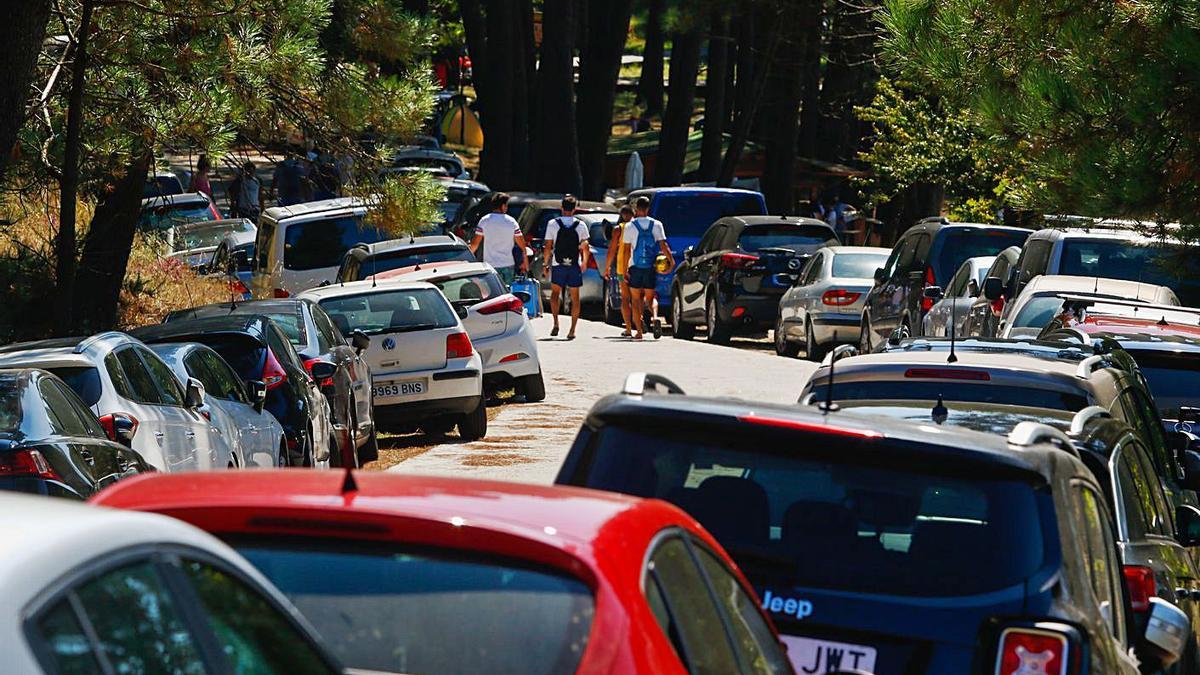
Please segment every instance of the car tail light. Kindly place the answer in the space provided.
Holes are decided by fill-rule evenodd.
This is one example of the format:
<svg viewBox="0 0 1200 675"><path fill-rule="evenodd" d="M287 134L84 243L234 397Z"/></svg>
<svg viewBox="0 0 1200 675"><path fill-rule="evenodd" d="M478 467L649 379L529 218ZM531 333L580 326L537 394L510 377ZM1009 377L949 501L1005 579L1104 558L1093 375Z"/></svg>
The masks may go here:
<svg viewBox="0 0 1200 675"><path fill-rule="evenodd" d="M991 302L990 305L991 311L994 317L999 318L1002 314L1005 304L1005 299L1002 297Z"/></svg>
<svg viewBox="0 0 1200 675"><path fill-rule="evenodd" d="M286 289L275 288L273 291L273 297L278 298L286 298L290 297L290 293Z"/></svg>
<svg viewBox="0 0 1200 675"><path fill-rule="evenodd" d="M973 381L990 381L990 373L982 371L948 368L909 368L905 373L905 378L938 379Z"/></svg>
<svg viewBox="0 0 1200 675"><path fill-rule="evenodd" d="M102 415L98 419L107 437L111 440L117 442L125 442L125 440L118 437L117 430L117 424L119 420L127 422L130 427L129 435L131 439L135 435L140 422L133 416L127 413L118 412Z"/></svg>
<svg viewBox="0 0 1200 675"><path fill-rule="evenodd" d="M478 305L475 309L479 314L488 315L498 314L506 311L518 314L523 313L524 309L522 301L514 295L507 294Z"/></svg>
<svg viewBox="0 0 1200 675"><path fill-rule="evenodd" d="M1008 628L1001 634L995 672L999 675L1062 675L1066 672L1070 654L1070 642L1065 635L1048 630L1027 628Z"/></svg>
<svg viewBox="0 0 1200 675"><path fill-rule="evenodd" d="M210 200L209 206L209 210L213 220L221 220L221 215L215 207Z"/></svg>
<svg viewBox="0 0 1200 675"><path fill-rule="evenodd" d="M473 346L466 332L457 332L447 336L446 341L446 359L468 358L474 353Z"/></svg>
<svg viewBox="0 0 1200 675"><path fill-rule="evenodd" d="M867 439L875 439L882 438L883 434L870 430L850 429L826 424L809 422L784 418L759 415L752 413L737 417L738 421L751 424L781 429L785 429Z"/></svg>
<svg viewBox="0 0 1200 675"><path fill-rule="evenodd" d="M320 357L304 360L303 365L311 377L313 364L321 361ZM334 386L333 378L327 378L316 383L320 387Z"/></svg>
<svg viewBox="0 0 1200 675"><path fill-rule="evenodd" d="M1153 569L1145 566L1125 565L1123 569L1124 582L1129 595L1131 609L1136 612L1144 612L1149 610L1151 605L1150 599L1156 595L1157 589Z"/></svg>
<svg viewBox="0 0 1200 675"><path fill-rule="evenodd" d="M518 361L523 360L529 358L528 354L522 352L508 355L500 359L499 363L506 363Z"/></svg>
<svg viewBox="0 0 1200 675"><path fill-rule="evenodd" d="M18 476L35 477L47 479L60 479L59 475L54 471L45 458L37 449L19 449L4 452L0 452L0 477L14 477Z"/></svg>
<svg viewBox="0 0 1200 675"><path fill-rule="evenodd" d="M722 268L734 270L744 270L752 267L759 262L759 258L753 255L736 253L726 253L721 255L720 262Z"/></svg>
<svg viewBox="0 0 1200 675"><path fill-rule="evenodd" d="M249 294L249 290L241 280L234 280L231 284L231 288L232 292L243 295Z"/></svg>
<svg viewBox="0 0 1200 675"><path fill-rule="evenodd" d="M823 293L821 300L824 305L843 307L851 305L861 297L862 293L848 291L844 289L832 289Z"/></svg>
<svg viewBox="0 0 1200 675"><path fill-rule="evenodd" d="M266 386L267 391L278 387L285 383L287 379L287 374L272 351L268 348L266 361L262 375L262 380Z"/></svg>
<svg viewBox="0 0 1200 675"><path fill-rule="evenodd" d="M925 287L936 286L936 279L932 266L927 266L925 271L924 280ZM934 304L934 299L929 297L921 296L921 312L927 312L931 310Z"/></svg>
<svg viewBox="0 0 1200 675"><path fill-rule="evenodd" d="M746 313L746 308L739 306L734 308L731 312L731 318L739 318L743 317Z"/></svg>

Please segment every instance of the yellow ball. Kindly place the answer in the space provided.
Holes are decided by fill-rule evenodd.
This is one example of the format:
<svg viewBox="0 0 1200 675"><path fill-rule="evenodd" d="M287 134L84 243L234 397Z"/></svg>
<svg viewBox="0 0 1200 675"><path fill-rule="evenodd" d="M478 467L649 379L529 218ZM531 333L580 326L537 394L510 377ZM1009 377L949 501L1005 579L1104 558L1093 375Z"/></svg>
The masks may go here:
<svg viewBox="0 0 1200 675"><path fill-rule="evenodd" d="M664 255L658 255L655 262L656 271L661 274L665 274L671 272L671 266L668 257Z"/></svg>

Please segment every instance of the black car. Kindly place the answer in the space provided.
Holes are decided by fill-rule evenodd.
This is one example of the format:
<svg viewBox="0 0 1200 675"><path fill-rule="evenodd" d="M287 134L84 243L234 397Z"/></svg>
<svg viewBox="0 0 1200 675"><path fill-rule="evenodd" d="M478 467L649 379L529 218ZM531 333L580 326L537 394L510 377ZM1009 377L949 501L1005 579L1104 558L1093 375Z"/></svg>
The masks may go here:
<svg viewBox="0 0 1200 675"><path fill-rule="evenodd" d="M865 300L859 343L862 351L869 351L896 331L902 337L919 335L922 328L924 315L934 305L934 298L925 295L925 288L944 287L965 260L980 256L994 256L1010 246L1021 246L1031 231L1013 227L950 222L942 216L922 220L902 235L884 266L875 271L875 284Z"/></svg>
<svg viewBox="0 0 1200 675"><path fill-rule="evenodd" d="M371 392L371 370L360 354L369 344L370 338L360 331L342 331L325 311L311 301L298 299L273 299L236 303L219 303L169 313L164 322L228 315L261 315L269 317L285 334L309 371L318 363L327 362L336 366L335 375L317 382L329 403L338 432L343 454L335 463L342 466L358 466L379 458Z"/></svg>
<svg viewBox="0 0 1200 675"><path fill-rule="evenodd" d="M998 332L999 321L1006 301L1002 288L1004 280L1008 278L1009 272L1016 263L1021 253L1021 248L1017 246L1010 246L999 253L985 275L984 285L995 298L989 299L988 294L981 291L976 297L969 310L966 326L963 335L968 336L994 337Z"/></svg>
<svg viewBox="0 0 1200 675"><path fill-rule="evenodd" d="M102 488L124 477L152 470L137 452L127 446L137 428L122 421L110 420L111 429L106 429L72 389L54 375L38 369L0 369L0 489L85 500Z"/></svg>
<svg viewBox="0 0 1200 675"><path fill-rule="evenodd" d="M695 516L736 560L774 618L798 672L856 671L883 673L1016 673L1025 656L1045 654L1054 664L1049 673L1138 673L1128 650L1160 635L1132 633L1120 556L1105 492L1062 432L1044 425L1024 423L1005 436L831 412L739 401L688 397L660 377L633 375L622 394L606 397L592 408L555 482L669 500ZM1181 634L1189 628L1179 609L1154 597L1151 612ZM1145 664L1160 667L1183 653L1183 640L1177 635L1164 662ZM659 394L652 386L660 383L675 394Z"/></svg>
<svg viewBox="0 0 1200 675"><path fill-rule="evenodd" d="M692 339L697 325L707 326L707 341L725 344L734 333L760 333L774 326L778 315L779 301L813 253L823 247L841 244L833 228L820 220L782 216L730 216L719 219L709 227L696 246L685 249L683 261L676 269L671 296L672 323L675 338Z"/></svg>
<svg viewBox="0 0 1200 675"><path fill-rule="evenodd" d="M146 343L195 342L208 346L221 355L246 383L251 392L264 398L264 407L279 421L285 432L288 448L288 463L294 466L316 466L340 458L340 446L333 427L329 405L315 382L333 376L336 367L326 362L314 365L310 374L282 330L268 316L239 314L176 321L139 328L129 332Z"/></svg>

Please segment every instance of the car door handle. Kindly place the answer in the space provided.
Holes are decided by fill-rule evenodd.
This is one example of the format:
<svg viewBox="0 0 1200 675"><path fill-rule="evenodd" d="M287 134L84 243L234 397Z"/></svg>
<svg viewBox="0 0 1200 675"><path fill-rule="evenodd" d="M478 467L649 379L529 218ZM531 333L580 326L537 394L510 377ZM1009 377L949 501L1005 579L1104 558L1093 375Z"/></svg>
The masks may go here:
<svg viewBox="0 0 1200 675"><path fill-rule="evenodd" d="M187 431L185 435L189 438L195 438L197 434L193 431Z"/></svg>

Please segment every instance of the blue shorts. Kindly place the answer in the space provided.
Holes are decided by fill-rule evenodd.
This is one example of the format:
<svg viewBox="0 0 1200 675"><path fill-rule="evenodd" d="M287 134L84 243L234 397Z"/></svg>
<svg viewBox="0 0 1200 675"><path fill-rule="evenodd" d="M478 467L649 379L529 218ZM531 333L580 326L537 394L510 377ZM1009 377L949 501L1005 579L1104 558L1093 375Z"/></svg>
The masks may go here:
<svg viewBox="0 0 1200 675"><path fill-rule="evenodd" d="M582 285L582 271L578 265L553 265L551 269L551 283L555 286L570 288L580 288Z"/></svg>
<svg viewBox="0 0 1200 675"><path fill-rule="evenodd" d="M630 266L627 270L626 277L630 289L649 290L655 290L657 283L657 271L653 268L643 268Z"/></svg>

